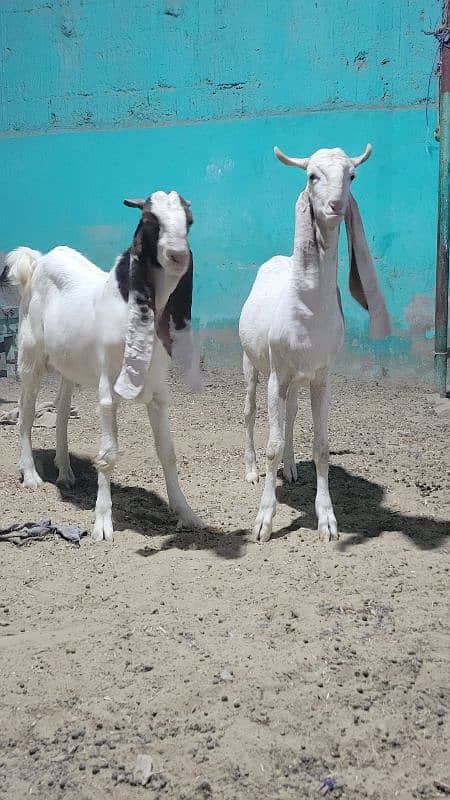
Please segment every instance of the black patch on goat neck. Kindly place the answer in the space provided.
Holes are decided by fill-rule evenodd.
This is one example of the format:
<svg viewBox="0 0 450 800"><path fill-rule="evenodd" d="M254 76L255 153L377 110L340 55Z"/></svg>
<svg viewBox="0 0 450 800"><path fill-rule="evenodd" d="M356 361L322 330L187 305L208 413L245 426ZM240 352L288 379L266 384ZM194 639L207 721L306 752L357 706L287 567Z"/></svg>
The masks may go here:
<svg viewBox="0 0 450 800"><path fill-rule="evenodd" d="M136 257L130 259L130 268L129 270L130 282L129 286L135 297L136 303L139 307L142 322L148 322L150 309L155 310L155 286L154 275L155 269L162 269L159 265L155 267L148 260L141 256L140 258Z"/></svg>
<svg viewBox="0 0 450 800"><path fill-rule="evenodd" d="M130 258L131 248L130 248L124 252L115 266L115 273L116 279L120 293L124 301L128 302L129 297L130 267Z"/></svg>
<svg viewBox="0 0 450 800"><path fill-rule="evenodd" d="M149 319L149 311L155 309L154 273L156 269L162 269L159 265L155 267L150 264L143 263L141 259L133 256L131 248L122 255L115 268L115 273L118 286L121 295L124 301L128 303L130 291L134 294L136 303L139 307L142 321L146 323Z"/></svg>
<svg viewBox="0 0 450 800"><path fill-rule="evenodd" d="M128 302L130 290L137 294L136 301L141 307L141 315L148 314L149 306L154 308L154 289L153 270L161 269L157 257L157 250L160 226L157 217L150 211L150 204L146 204L142 212L142 216L134 234L132 247L124 252L116 265L115 271L119 290L124 301ZM148 320L142 316L143 322Z"/></svg>

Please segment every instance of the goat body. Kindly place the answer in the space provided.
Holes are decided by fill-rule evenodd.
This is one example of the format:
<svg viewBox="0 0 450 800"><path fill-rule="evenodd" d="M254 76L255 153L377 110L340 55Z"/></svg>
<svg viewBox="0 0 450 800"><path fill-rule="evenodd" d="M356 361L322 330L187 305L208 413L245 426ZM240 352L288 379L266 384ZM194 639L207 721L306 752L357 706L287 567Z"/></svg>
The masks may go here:
<svg viewBox="0 0 450 800"><path fill-rule="evenodd" d="M258 372L268 377L270 373L271 359L278 358L285 372L299 383L308 383L319 370L328 368L342 344L344 330L343 321L337 293L322 291L319 282L319 275L307 277L310 285L299 294L298 287L300 278L294 257L275 256L260 267L250 294L241 313L239 331L242 345L248 357ZM323 264L321 272L325 276L330 270L327 264Z"/></svg>
<svg viewBox="0 0 450 800"><path fill-rule="evenodd" d="M30 283L30 296L27 313L21 312L20 335L21 367L22 371L29 344L33 343L33 356L35 360L39 346L43 349L40 361L45 361L44 368L57 370L68 383L98 387L101 375L106 373L114 385L122 364L128 317L128 308L120 294L115 267L110 273L104 272L74 249L64 246L58 246L46 254L41 254L31 267L33 271ZM165 380L169 358L160 340L156 338L151 364L139 400L144 403L150 401L156 386Z"/></svg>
<svg viewBox="0 0 450 800"><path fill-rule="evenodd" d="M179 486L167 411L169 354L182 353L182 369L189 380L193 379L197 367L193 349L190 310L192 294L192 258L187 241L188 228L193 219L184 200L175 193L156 192L145 201L126 201L142 210L142 219L136 230L132 247L123 254L109 274L105 273L72 248L61 246L44 255L26 248L19 248L8 255L9 279L18 285L21 293L19 337L19 371L21 379L20 415L21 467L24 487L35 488L42 482L35 468L31 446L31 430L41 378L45 369L53 368L63 377L57 399L56 462L59 470L58 482L71 485L74 481L68 453L67 428L73 384L98 387L101 430L101 441L98 462L99 486L93 535L95 539L112 539L110 479L118 454L116 408L121 398L133 399L146 406L154 435L157 452L163 467L170 505L184 525L201 527L202 523L190 508Z"/></svg>
<svg viewBox="0 0 450 800"><path fill-rule="evenodd" d="M309 159L290 159L275 149L276 155L285 163L308 170L309 184L296 203L294 249L292 257L276 256L261 266L240 317L239 332L244 353L243 366L247 387L245 410L246 437L244 458L247 481L256 483L259 479L254 444L254 428L256 409L256 385L260 373L268 377L268 406L270 431L266 454L266 480L254 529L255 538L264 541L270 539L276 507L276 472L282 456L284 477L290 482L297 479L293 442L293 434L299 385L310 385L314 435L313 451L317 474L316 510L319 534L328 539L338 537L337 524L328 488L328 418L330 394L330 368L343 341L344 325L337 279L337 265L339 224L346 214L351 266L351 288L355 297L372 313L374 334L388 335L389 321L370 260L355 202L349 193L349 185L354 176L355 167L370 155L370 147L363 156L353 160L340 150L320 150ZM357 259L364 268L359 275Z"/></svg>

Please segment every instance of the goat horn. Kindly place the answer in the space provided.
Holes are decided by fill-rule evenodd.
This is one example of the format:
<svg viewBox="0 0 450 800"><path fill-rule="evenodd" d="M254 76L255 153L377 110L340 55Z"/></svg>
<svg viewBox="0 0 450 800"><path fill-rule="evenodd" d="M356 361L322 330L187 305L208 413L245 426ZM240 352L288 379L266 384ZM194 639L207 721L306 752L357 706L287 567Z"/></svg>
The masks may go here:
<svg viewBox="0 0 450 800"><path fill-rule="evenodd" d="M283 163L290 166L295 166L305 170L307 169L309 158L292 158L287 156L275 145L274 150L275 156Z"/></svg>
<svg viewBox="0 0 450 800"><path fill-rule="evenodd" d="M350 158L356 168L358 166L367 160L370 156L372 152L372 146L369 142L365 149L364 153L356 157Z"/></svg>
<svg viewBox="0 0 450 800"><path fill-rule="evenodd" d="M124 199L123 202L126 206L136 208L143 209L145 203L145 199Z"/></svg>

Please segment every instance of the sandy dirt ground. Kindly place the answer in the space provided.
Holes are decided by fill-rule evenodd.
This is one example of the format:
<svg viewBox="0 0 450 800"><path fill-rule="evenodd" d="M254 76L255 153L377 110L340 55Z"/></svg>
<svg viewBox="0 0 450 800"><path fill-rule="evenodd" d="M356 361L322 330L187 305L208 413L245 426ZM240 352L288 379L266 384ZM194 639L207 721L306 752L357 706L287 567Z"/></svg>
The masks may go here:
<svg viewBox="0 0 450 800"><path fill-rule="evenodd" d="M296 428L297 484L278 486L279 507L273 539L265 545L251 543L249 534L262 490L243 481L243 383L237 371L207 373L205 394L194 398L174 383L172 421L182 485L190 503L208 524L205 532L180 532L167 507L161 468L157 462L146 417L139 407L122 407L119 417L123 453L113 479L113 502L116 533L114 544L94 544L86 537L79 548L54 536L19 547L0 541L1 598L0 609L0 796L13 800L31 797L74 800L173 798L178 800L312 798L337 798L383 800L443 797L450 792L449 691L449 415L438 415L430 388L414 383L335 377L330 439L331 455L330 485L342 537L337 544L318 541L314 511L315 476L311 460L311 424L308 397L302 396ZM70 421L70 449L78 482L74 491L61 494L54 482L54 430L35 428L34 439L38 468L47 482L36 492L21 489L17 475L17 427L0 427L0 503L2 524L48 517L56 524L71 522L91 528L96 489L97 420L93 395L77 393L74 399L81 417ZM256 438L262 467L266 432L265 387L260 387ZM152 757L152 773L145 787L136 782L135 763L139 753ZM2 410L18 396L16 383L0 380ZM42 398L53 397L54 385L44 387Z"/></svg>

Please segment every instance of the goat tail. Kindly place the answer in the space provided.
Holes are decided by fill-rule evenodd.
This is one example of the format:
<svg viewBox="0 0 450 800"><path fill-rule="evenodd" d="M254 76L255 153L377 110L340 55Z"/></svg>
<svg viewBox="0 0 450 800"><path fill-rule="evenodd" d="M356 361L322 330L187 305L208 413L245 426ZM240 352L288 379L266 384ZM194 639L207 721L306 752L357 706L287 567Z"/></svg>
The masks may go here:
<svg viewBox="0 0 450 800"><path fill-rule="evenodd" d="M31 279L38 260L42 256L41 252L25 247L19 247L6 255L7 279L10 283L17 286L22 296L29 291Z"/></svg>

